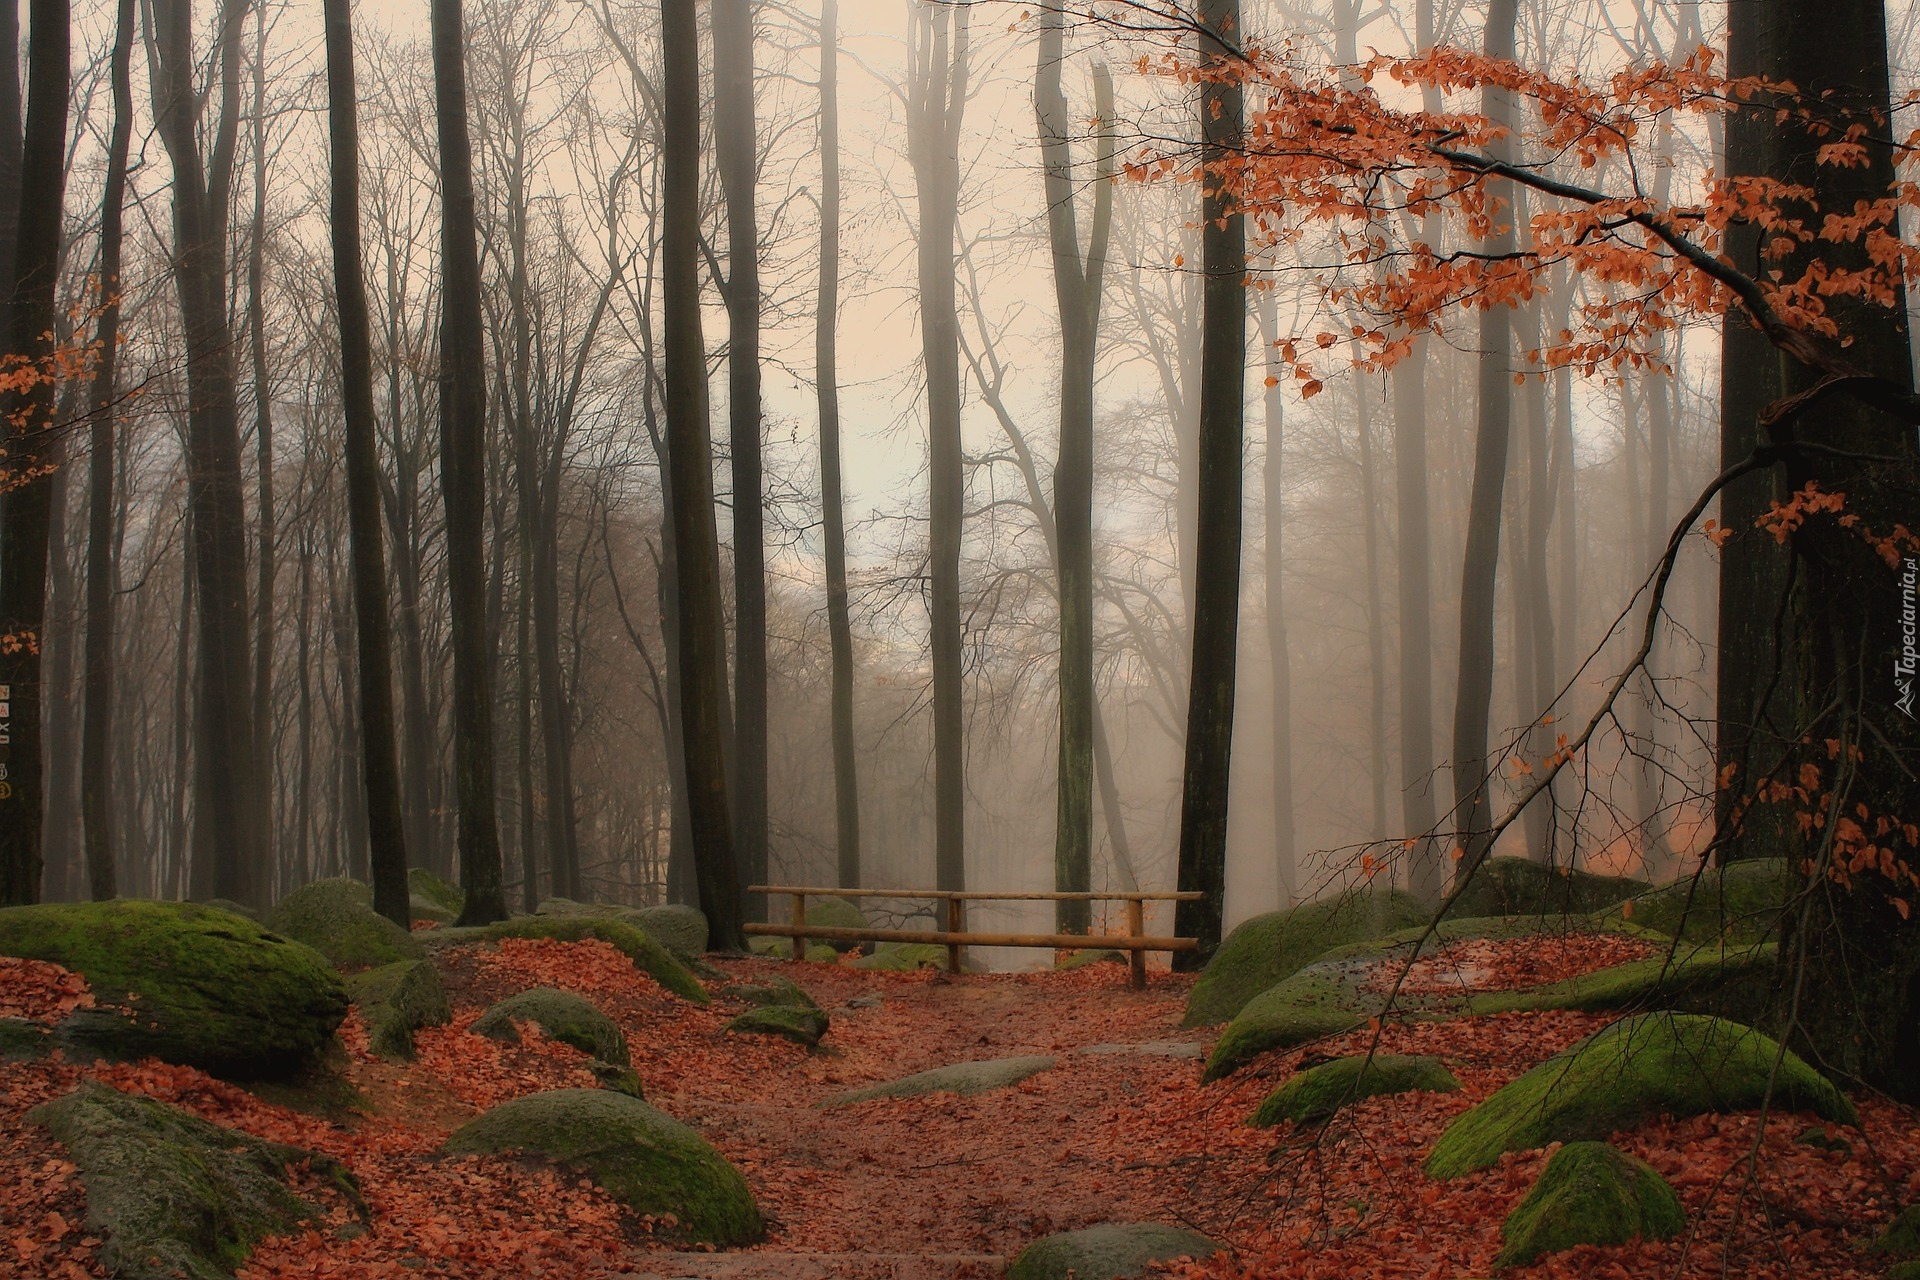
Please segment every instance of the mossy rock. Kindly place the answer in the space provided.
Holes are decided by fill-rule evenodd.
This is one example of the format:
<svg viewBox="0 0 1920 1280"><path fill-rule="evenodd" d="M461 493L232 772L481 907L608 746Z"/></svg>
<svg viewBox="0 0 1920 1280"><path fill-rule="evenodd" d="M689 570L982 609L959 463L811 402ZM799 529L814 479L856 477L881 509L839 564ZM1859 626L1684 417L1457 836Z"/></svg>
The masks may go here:
<svg viewBox="0 0 1920 1280"><path fill-rule="evenodd" d="M749 939L749 953L758 956L783 960L791 958L792 948L790 939L764 936L756 936ZM842 953L824 942L809 941L804 958L811 963L838 963Z"/></svg>
<svg viewBox="0 0 1920 1280"><path fill-rule="evenodd" d="M338 966L354 968L372 967L421 958L425 951L406 929L373 911L370 887L347 877L317 880L292 892L277 905L264 922L270 929L307 944L325 955Z"/></svg>
<svg viewBox="0 0 1920 1280"><path fill-rule="evenodd" d="M868 922L863 912L853 901L839 897L807 898L805 917L806 923L811 926L836 928L863 929L868 928ZM863 944L857 940L827 940L827 945L842 953L858 949Z"/></svg>
<svg viewBox="0 0 1920 1280"><path fill-rule="evenodd" d="M430 902L450 919L457 918L465 906L465 894L457 885L422 867L413 867L408 870L408 885L410 895L415 898L423 898Z"/></svg>
<svg viewBox="0 0 1920 1280"><path fill-rule="evenodd" d="M1365 1024L1366 1017L1355 1009L1342 965L1315 965L1286 979L1248 1004L1231 1022L1210 1051L1203 1077L1207 1082L1223 1078L1264 1053L1292 1047L1351 1031Z"/></svg>
<svg viewBox="0 0 1920 1280"><path fill-rule="evenodd" d="M61 1040L72 1050L120 1058L155 1057L233 1078L285 1076L297 1071L328 1042L348 1011L348 997L340 977L320 954L238 915L199 905L118 899L104 902L42 905L0 909L0 954L54 962L86 978L99 1007L78 1011L61 1026Z"/></svg>
<svg viewBox="0 0 1920 1280"><path fill-rule="evenodd" d="M457 918L455 914L448 912L432 900L416 894L409 898L409 915L411 921L428 921L447 925Z"/></svg>
<svg viewBox="0 0 1920 1280"><path fill-rule="evenodd" d="M756 1034L777 1036L813 1048L827 1032L829 1020L827 1014L816 1007L781 1004L768 1004L749 1009L726 1023L723 1031L733 1034Z"/></svg>
<svg viewBox="0 0 1920 1280"><path fill-rule="evenodd" d="M1245 920L1225 938L1194 986L1181 1026L1194 1027L1228 1021L1240 1013L1253 999L1288 978L1331 949L1417 925L1428 917L1425 908L1413 896L1392 889L1339 895Z"/></svg>
<svg viewBox="0 0 1920 1280"><path fill-rule="evenodd" d="M698 1133L638 1099L605 1089L568 1089L528 1095L497 1106L455 1132L442 1149L449 1154L524 1152L581 1172L634 1211L653 1216L672 1215L686 1239L722 1246L751 1244L763 1235L762 1219L744 1177Z"/></svg>
<svg viewBox="0 0 1920 1280"><path fill-rule="evenodd" d="M1754 859L1731 862L1644 892L1606 914L1608 919L1625 919L1637 926L1693 941L1725 940L1731 944L1751 944L1777 938L1781 914L1795 887L1786 859Z"/></svg>
<svg viewBox="0 0 1920 1280"><path fill-rule="evenodd" d="M1655 1012L1622 1019L1519 1077L1456 1120L1448 1127L1425 1164L1435 1178L1455 1177L1493 1164L1504 1151L1536 1149L1551 1143L1603 1138L1661 1115L1683 1118L1704 1113L1755 1109L1769 1102L1776 1110L1807 1111L1838 1123L1858 1125L1852 1103L1801 1059L1752 1027L1708 1016Z"/></svg>
<svg viewBox="0 0 1920 1280"><path fill-rule="evenodd" d="M1008 1280L1131 1280L1148 1275L1151 1264L1182 1258L1204 1258L1219 1253L1223 1247L1199 1233L1160 1223L1106 1224L1082 1230L1051 1235L1032 1242L1014 1259L1006 1274Z"/></svg>
<svg viewBox="0 0 1920 1280"><path fill-rule="evenodd" d="M595 1005L575 993L555 988L531 988L498 1002L486 1010L469 1028L473 1034L517 1044L520 1038L515 1023L537 1023L548 1036L586 1053L589 1057L622 1066L631 1065L628 1043L618 1025Z"/></svg>
<svg viewBox="0 0 1920 1280"><path fill-rule="evenodd" d="M637 1099L644 1100L643 1084L637 1073L629 1066L593 1059L586 1064L587 1068L595 1077L603 1088Z"/></svg>
<svg viewBox="0 0 1920 1280"><path fill-rule="evenodd" d="M1128 953L1111 949L1088 949L1070 952L1067 956L1056 962L1055 969L1061 971L1074 970L1095 964L1103 963L1128 964Z"/></svg>
<svg viewBox="0 0 1920 1280"><path fill-rule="evenodd" d="M818 1010L819 1005L808 992L790 978L777 975L760 982L748 982L732 983L721 989L720 994L757 1006L787 1005Z"/></svg>
<svg viewBox="0 0 1920 1280"><path fill-rule="evenodd" d="M1374 1054L1345 1057L1325 1062L1294 1075L1265 1099L1249 1122L1263 1128L1288 1120L1298 1123L1315 1123L1330 1118L1341 1108L1364 1098L1416 1091L1439 1093L1459 1091L1461 1084L1438 1058L1425 1055Z"/></svg>
<svg viewBox="0 0 1920 1280"><path fill-rule="evenodd" d="M1876 1253L1899 1256L1920 1254L1920 1203L1906 1207L1868 1246L1869 1250Z"/></svg>
<svg viewBox="0 0 1920 1280"><path fill-rule="evenodd" d="M29 1019L16 1017L0 1018L0 1060L18 1060L39 1058L49 1052L55 1043L48 1027Z"/></svg>
<svg viewBox="0 0 1920 1280"><path fill-rule="evenodd" d="M426 1027L445 1025L451 1020L451 1010L445 989L432 963L424 960L398 962L352 975L347 981L350 996L360 1011L373 1052L384 1058L411 1059L415 1052L413 1032Z"/></svg>
<svg viewBox="0 0 1920 1280"><path fill-rule="evenodd" d="M942 1093L970 1096L1010 1086L1055 1066L1056 1059L1044 1056L1022 1056L1010 1058L960 1063L929 1070L833 1096L817 1105L824 1107L833 1107L877 1099L913 1097Z"/></svg>
<svg viewBox="0 0 1920 1280"><path fill-rule="evenodd" d="M350 1174L331 1157L263 1141L211 1123L151 1099L131 1096L90 1080L73 1093L27 1112L27 1119L48 1128L79 1168L87 1200L87 1230L105 1238L99 1256L108 1273L126 1280L227 1280L261 1238L292 1231L324 1215L287 1189L288 1166L304 1162L358 1202Z"/></svg>
<svg viewBox="0 0 1920 1280"><path fill-rule="evenodd" d="M628 956L636 966L673 994L694 1004L706 1005L711 999L697 978L670 951L634 925L617 919L583 915L522 917L486 926L483 937L495 940L508 937L523 938L546 938L571 942L594 939L607 942Z"/></svg>
<svg viewBox="0 0 1920 1280"><path fill-rule="evenodd" d="M1580 1141L1565 1145L1552 1157L1527 1195L1503 1222L1501 1232L1506 1244L1493 1265L1500 1268L1528 1264L1544 1254L1561 1252L1582 1245L1618 1245L1638 1239L1665 1240L1679 1234L1685 1227L1684 1213L1674 1189L1649 1165L1600 1141Z"/></svg>
<svg viewBox="0 0 1920 1280"><path fill-rule="evenodd" d="M1715 1015L1750 1023L1763 1020L1771 1001L1776 973L1777 945L1770 943L1724 948L1717 944L1697 945L1682 942L1677 948L1666 945L1657 954L1563 981L1518 991L1478 993L1467 998L1469 1012L1485 1014L1522 1010L1563 1009L1594 1012L1658 1009Z"/></svg>
<svg viewBox="0 0 1920 1280"><path fill-rule="evenodd" d="M1448 913L1450 918L1505 916L1566 917L1585 915L1614 905L1652 888L1646 881L1632 878L1598 875L1575 869L1555 868L1522 857L1499 857L1488 859L1477 868Z"/></svg>
<svg viewBox="0 0 1920 1280"><path fill-rule="evenodd" d="M238 915L250 920L258 921L262 918L260 912L253 907L230 899L216 897L200 900L197 904Z"/></svg>
<svg viewBox="0 0 1920 1280"><path fill-rule="evenodd" d="M1884 1280L1920 1280L1920 1261L1906 1261L1895 1264L1884 1273Z"/></svg>
<svg viewBox="0 0 1920 1280"><path fill-rule="evenodd" d="M943 969L947 966L948 950L944 945L934 944L886 942L878 944L872 953L847 962L852 967L873 971L912 972L924 967Z"/></svg>
<svg viewBox="0 0 1920 1280"><path fill-rule="evenodd" d="M669 904L658 906L632 909L623 914L625 918L683 959L694 960L704 955L707 949L709 928L706 918L696 907L683 904Z"/></svg>

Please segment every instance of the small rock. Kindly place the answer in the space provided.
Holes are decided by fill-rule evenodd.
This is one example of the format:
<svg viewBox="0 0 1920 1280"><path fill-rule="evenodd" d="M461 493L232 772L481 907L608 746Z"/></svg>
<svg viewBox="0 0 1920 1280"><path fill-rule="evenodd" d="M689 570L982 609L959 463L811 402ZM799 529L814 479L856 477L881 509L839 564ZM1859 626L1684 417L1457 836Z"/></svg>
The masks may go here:
<svg viewBox="0 0 1920 1280"><path fill-rule="evenodd" d="M951 1093L968 1096L1010 1086L1056 1065L1056 1059L1040 1055L960 1063L913 1074L897 1080L839 1094L817 1105L831 1107L882 1098L922 1096L937 1093Z"/></svg>
<svg viewBox="0 0 1920 1280"><path fill-rule="evenodd" d="M1662 1177L1647 1164L1601 1141L1570 1142L1553 1156L1526 1197L1508 1216L1501 1229L1506 1246L1495 1260L1495 1267L1523 1265L1546 1253L1559 1252L1584 1244L1608 1245L1625 1243L1637 1238L1656 1240L1672 1238L1684 1229L1685 1219L1678 1197Z"/></svg>
<svg viewBox="0 0 1920 1280"><path fill-rule="evenodd" d="M556 988L533 988L491 1005L468 1029L474 1034L511 1043L520 1040L515 1023L535 1023L549 1036L582 1051L591 1057L620 1066L630 1065L629 1049L619 1026L596 1006L577 994Z"/></svg>
<svg viewBox="0 0 1920 1280"><path fill-rule="evenodd" d="M644 1100L643 1086L639 1076L631 1067L611 1063L598 1059L592 1059L585 1065L599 1081L602 1087L634 1098Z"/></svg>
<svg viewBox="0 0 1920 1280"><path fill-rule="evenodd" d="M751 1008L725 1024L723 1031L732 1034L761 1034L782 1037L811 1048L816 1046L829 1029L828 1015L817 1007L786 1004L768 1004Z"/></svg>
<svg viewBox="0 0 1920 1280"><path fill-rule="evenodd" d="M851 998L847 1003L848 1008L873 1008L882 1007L884 1003L883 997L876 992Z"/></svg>
<svg viewBox="0 0 1920 1280"><path fill-rule="evenodd" d="M1275 1126L1285 1119L1304 1124L1325 1121L1341 1108L1364 1098L1410 1092L1455 1092L1462 1086L1438 1059L1432 1056L1375 1054L1345 1057L1326 1062L1295 1074L1271 1094L1256 1111L1248 1123L1260 1127Z"/></svg>

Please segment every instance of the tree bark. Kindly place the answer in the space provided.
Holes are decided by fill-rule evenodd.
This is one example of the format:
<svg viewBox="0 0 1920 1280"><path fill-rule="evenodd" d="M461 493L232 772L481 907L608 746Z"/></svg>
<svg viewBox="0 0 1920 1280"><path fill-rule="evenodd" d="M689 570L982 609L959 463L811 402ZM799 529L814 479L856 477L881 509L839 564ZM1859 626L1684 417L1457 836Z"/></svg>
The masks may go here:
<svg viewBox="0 0 1920 1280"><path fill-rule="evenodd" d="M266 17L264 4L256 8L252 87L252 154L253 216L247 267L247 308L256 451L256 551L255 622L252 720L258 740L255 749L268 776L260 796L262 828L273 833L275 735L272 712L275 611L276 539L274 479L274 431L265 337L265 272L267 129L265 82Z"/></svg>
<svg viewBox="0 0 1920 1280"><path fill-rule="evenodd" d="M1280 382L1285 370L1279 360L1277 303L1270 290L1258 290L1256 302L1266 375L1262 398L1265 427L1266 456L1264 465L1266 632L1273 687L1271 716L1273 797L1276 882L1281 907L1291 907L1297 899L1298 875L1291 744L1291 666L1283 588L1284 552L1284 411Z"/></svg>

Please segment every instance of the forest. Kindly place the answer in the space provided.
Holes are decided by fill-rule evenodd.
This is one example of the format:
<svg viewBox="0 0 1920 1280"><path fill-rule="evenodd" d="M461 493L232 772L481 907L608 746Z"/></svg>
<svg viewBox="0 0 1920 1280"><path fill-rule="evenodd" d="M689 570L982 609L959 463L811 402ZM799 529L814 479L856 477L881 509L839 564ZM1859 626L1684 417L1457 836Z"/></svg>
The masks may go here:
<svg viewBox="0 0 1920 1280"><path fill-rule="evenodd" d="M1920 7L1870 0L765 0L28 0L0 7L0 1277L671 1277L934 1280L1920 1276L1920 361L1908 295L1920 279Z"/></svg>

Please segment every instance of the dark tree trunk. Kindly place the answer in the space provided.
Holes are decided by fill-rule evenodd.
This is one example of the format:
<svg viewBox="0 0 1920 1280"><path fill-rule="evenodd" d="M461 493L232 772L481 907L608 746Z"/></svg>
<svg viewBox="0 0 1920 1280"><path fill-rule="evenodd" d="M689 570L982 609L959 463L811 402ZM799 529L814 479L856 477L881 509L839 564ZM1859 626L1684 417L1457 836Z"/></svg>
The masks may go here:
<svg viewBox="0 0 1920 1280"><path fill-rule="evenodd" d="M10 686L10 744L0 745L0 764L6 768L12 791L0 806L0 905L30 903L38 899L41 877L41 838L45 801L41 737L40 649L44 623L52 484L46 473L20 484L19 476L52 462L54 382L40 378L32 387L7 394L3 402L10 490L0 508L0 632L15 642L0 645L0 685ZM62 219L69 76L70 20L67 0L31 0L27 114L22 153L18 229L6 313L8 352L38 363L52 356ZM11 65L0 80L12 79Z"/></svg>
<svg viewBox="0 0 1920 1280"><path fill-rule="evenodd" d="M837 374L837 331L839 275L840 193L837 72L837 0L823 0L820 22L820 146L821 160L819 290L816 308L815 351L827 609L831 655L831 735L835 785L837 885L843 888L861 887L860 819L853 701L854 663L849 611Z"/></svg>
<svg viewBox="0 0 1920 1280"><path fill-rule="evenodd" d="M697 13L694 0L662 0L663 100L661 251L667 433L676 574L681 723L684 746L689 823L701 909L708 916L710 943L717 950L743 950L740 879L733 838L726 751L726 659L721 620L720 565L715 531L711 444L699 288L699 71Z"/></svg>
<svg viewBox="0 0 1920 1280"><path fill-rule="evenodd" d="M918 0L911 7L912 34L907 99L909 154L915 174L918 213L917 266L929 438L929 570L937 888L956 892L965 888L965 758L960 577L964 484L954 250L959 185L958 146L968 82L968 8Z"/></svg>
<svg viewBox="0 0 1920 1280"><path fill-rule="evenodd" d="M1209 169L1201 208L1204 282L1198 458L1198 515L1191 665L1178 862L1178 888L1203 894L1201 900L1180 902L1175 914L1178 933L1199 939L1198 950L1175 954L1181 969L1203 967L1220 943L1224 916L1230 768L1235 694L1242 524L1244 370L1246 361L1245 228L1216 168L1240 149L1243 124L1242 92L1237 82L1216 79L1203 85L1200 101L1201 157ZM1198 13L1204 62L1222 57L1222 43L1241 39L1239 0L1202 0Z"/></svg>
<svg viewBox="0 0 1920 1280"><path fill-rule="evenodd" d="M110 899L118 894L113 816L113 770L114 602L118 560L115 544L115 486L119 457L114 408L118 346L124 206L132 124L130 64L135 14L134 0L119 0L110 72L114 109L101 211L100 281L103 296L96 331L99 359L91 391L89 419L90 456L86 617L81 765L81 804L89 895L95 900Z"/></svg>
<svg viewBox="0 0 1920 1280"><path fill-rule="evenodd" d="M330 221L341 351L346 480L357 647L358 693L374 909L404 928L411 923L405 827L395 735L390 628L383 536L370 323L360 231L358 135L351 0L324 0L331 166Z"/></svg>
<svg viewBox="0 0 1920 1280"><path fill-rule="evenodd" d="M482 299L476 246L475 203L467 113L462 0L431 0L431 22L442 203L442 299L440 373L441 480L445 513L449 608L452 626L455 767L461 880L466 895L461 924L483 924L506 917L496 805L491 654L488 640L485 560L487 431Z"/></svg>
<svg viewBox="0 0 1920 1280"><path fill-rule="evenodd" d="M257 753L267 777L261 791L261 822L264 831L273 833L273 762L276 756L272 709L275 614L276 535L274 481L274 436L264 317L266 209L267 124L265 82L266 17L264 5L255 10L255 25L252 112L253 221L247 268L249 343L254 402L257 483L256 514L257 529L254 656L252 720L257 738Z"/></svg>
<svg viewBox="0 0 1920 1280"><path fill-rule="evenodd" d="M1060 440L1054 477L1053 506L1060 619L1057 802L1054 878L1056 892L1091 891L1095 692L1094 680L1093 581L1094 383L1102 284L1111 219L1112 104L1110 82L1103 68L1095 68L1097 130L1093 206L1087 249L1083 260L1074 201L1076 185L1070 139L1068 103L1062 85L1065 16L1057 8L1043 7L1037 53L1035 104L1042 157L1051 257L1061 335ZM1081 900L1056 903L1056 927L1062 933L1087 933L1091 920L1090 902Z"/></svg>

